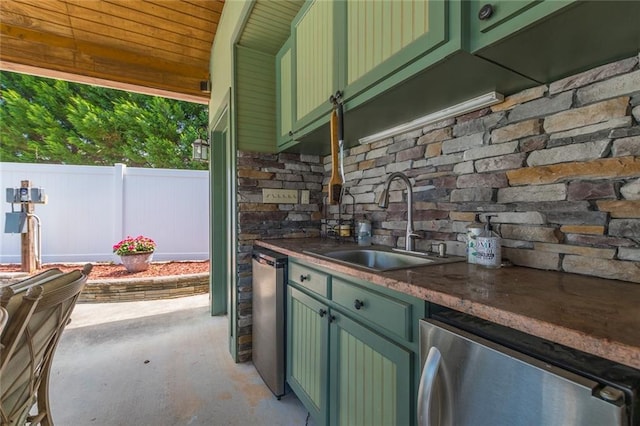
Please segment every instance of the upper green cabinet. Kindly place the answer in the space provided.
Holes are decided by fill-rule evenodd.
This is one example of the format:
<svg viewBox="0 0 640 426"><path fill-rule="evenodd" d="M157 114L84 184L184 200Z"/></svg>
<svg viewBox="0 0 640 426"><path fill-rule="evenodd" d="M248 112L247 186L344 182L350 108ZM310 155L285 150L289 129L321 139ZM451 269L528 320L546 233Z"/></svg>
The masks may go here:
<svg viewBox="0 0 640 426"><path fill-rule="evenodd" d="M293 93L293 55L291 45L291 39L289 39L276 56L276 106L278 113L276 126L277 130L277 144L279 149L285 149L293 138L294 106Z"/></svg>
<svg viewBox="0 0 640 426"><path fill-rule="evenodd" d="M323 155L330 152L329 116L332 106L329 98L340 90L344 104L344 132L346 148L357 145L359 139L492 91L508 96L524 89L553 81L608 62L636 55L640 46L640 1L514 0L308 0L291 23L290 45L275 63L282 70L281 81L291 78L291 104L287 103L289 94L282 92L279 110L281 149ZM291 116L293 136L285 132Z"/></svg>
<svg viewBox="0 0 640 426"><path fill-rule="evenodd" d="M341 91L346 110L355 108L424 68L427 64L439 61L460 47L459 24L451 26L449 0L383 0L377 1L309 0L292 23L292 29L294 122L293 129L297 136L307 135L327 123L332 106L330 97ZM417 59L429 56L428 61L412 66ZM324 134L320 138L328 142L328 134ZM460 13L459 3L453 12ZM345 131L349 131L350 126L345 125Z"/></svg>
<svg viewBox="0 0 640 426"><path fill-rule="evenodd" d="M407 0L405 1L356 1L340 2L340 11L345 17L346 30L345 47L339 62L344 68L344 79L341 85L345 100L349 100L387 76L440 46L447 41L445 1Z"/></svg>
<svg viewBox="0 0 640 426"><path fill-rule="evenodd" d="M469 20L470 30L469 37L470 51L477 56L527 76L540 83L547 83L606 63L636 55L640 47L640 1L595 1L549 0L536 1L494 0L493 1L470 1Z"/></svg>
<svg viewBox="0 0 640 426"><path fill-rule="evenodd" d="M295 109L295 129L301 129L320 116L329 112L332 108L328 98L340 88L340 66L337 53L343 41L340 31L344 31L339 23L338 10L338 2L318 0L306 3L292 24L292 36L294 41Z"/></svg>
<svg viewBox="0 0 640 426"><path fill-rule="evenodd" d="M574 0L548 0L544 1L536 0L489 0L485 1L470 1L469 19L470 29L470 49L474 52L503 38L518 32L557 11L571 4Z"/></svg>

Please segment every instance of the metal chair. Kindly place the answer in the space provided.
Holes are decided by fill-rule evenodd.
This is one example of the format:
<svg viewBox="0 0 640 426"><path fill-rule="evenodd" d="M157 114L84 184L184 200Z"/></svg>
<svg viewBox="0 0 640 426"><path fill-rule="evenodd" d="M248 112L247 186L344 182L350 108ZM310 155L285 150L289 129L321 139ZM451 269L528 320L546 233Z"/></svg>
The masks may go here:
<svg viewBox="0 0 640 426"><path fill-rule="evenodd" d="M2 336L5 327L8 319L8 313L5 308L1 307L0 308L0 336ZM2 351L3 347L0 343L0 351Z"/></svg>
<svg viewBox="0 0 640 426"><path fill-rule="evenodd" d="M67 273L47 274L40 280L30 279L29 284L19 283L0 289L0 305L8 311L9 318L5 329L1 337L3 348L0 358L0 418L2 426L6 425L41 424L46 426L52 424L48 398L49 375L53 356L62 332L67 324L78 297L86 282L91 265L85 265L82 271L78 270Z"/></svg>
<svg viewBox="0 0 640 426"><path fill-rule="evenodd" d="M52 268L39 273L28 278L15 283L9 285L14 293L19 293L23 291L36 284L43 284L49 279L55 276L62 274L61 270L57 268Z"/></svg>

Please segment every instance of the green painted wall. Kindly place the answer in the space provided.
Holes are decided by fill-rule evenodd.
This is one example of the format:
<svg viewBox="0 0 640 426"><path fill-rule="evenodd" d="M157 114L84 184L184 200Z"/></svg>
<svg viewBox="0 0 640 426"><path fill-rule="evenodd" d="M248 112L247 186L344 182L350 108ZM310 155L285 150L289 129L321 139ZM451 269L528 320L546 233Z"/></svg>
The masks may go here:
<svg viewBox="0 0 640 426"><path fill-rule="evenodd" d="M243 151L266 152L273 152L276 145L276 120L275 61L274 55L263 53L259 51L241 46L236 46L236 79L235 83L236 103L236 115L239 125L237 129L237 139L238 149Z"/></svg>
<svg viewBox="0 0 640 426"><path fill-rule="evenodd" d="M211 51L210 70L212 85L211 97L209 105L210 117L211 120L215 119L226 107L227 99L226 97L230 87L233 85L233 45L251 7L252 1L248 0L234 0L225 2L222 14Z"/></svg>
<svg viewBox="0 0 640 426"><path fill-rule="evenodd" d="M216 34L211 54L210 69L212 84L212 91L209 106L209 128L215 128L217 137L213 138L212 155L210 166L211 191L210 195L211 203L210 214L211 218L211 261L212 277L211 288L213 300L211 306L211 314L221 314L225 312L220 299L226 299L227 313L229 320L229 350L234 361L238 361L237 310L236 292L237 288L237 271L235 265L235 251L237 234L235 230L236 215L235 200L235 154L236 122L233 101L234 97L233 82L234 45L251 6L251 1L237 0L226 2Z"/></svg>
<svg viewBox="0 0 640 426"><path fill-rule="evenodd" d="M238 230L237 186L238 178L237 154L241 143L244 150L257 150L266 140L270 145L269 151L274 151L276 144L275 87L275 53L289 36L289 24L302 5L300 0L277 2L270 0L234 0L226 2L217 31L211 54L210 70L212 85L209 113L210 128L223 133L225 137L216 138L216 142L225 144L224 148L219 146L214 147L213 153L222 157L219 161L214 159L210 162L211 180L211 199L219 201L210 209L213 218L221 208L227 220L212 220L212 241L216 235L225 236L224 247L218 242L218 252L224 249L224 256L212 256L212 270L218 271L217 277L222 277L228 299L228 312L231 336L229 342L231 355L236 362L249 361L251 353L251 326L247 319L250 314L250 305L238 297L247 278L240 241L242 237ZM265 79L271 82L266 92L255 98L256 91L266 87ZM253 81L254 90L247 90L252 77L261 78L261 82ZM211 311L221 313L221 305L214 303ZM268 69L270 75L261 75L255 71ZM219 280L212 283L212 290L221 284ZM217 290L218 295L226 293Z"/></svg>

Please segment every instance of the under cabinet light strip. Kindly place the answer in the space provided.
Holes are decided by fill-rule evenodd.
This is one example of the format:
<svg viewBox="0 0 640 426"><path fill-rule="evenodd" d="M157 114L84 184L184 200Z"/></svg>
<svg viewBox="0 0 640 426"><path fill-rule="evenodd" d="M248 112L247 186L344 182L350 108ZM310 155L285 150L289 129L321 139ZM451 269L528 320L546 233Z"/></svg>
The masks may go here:
<svg viewBox="0 0 640 426"><path fill-rule="evenodd" d="M490 92L483 95L471 99L411 121L363 138L359 139L359 144L366 144L382 140L390 137L408 132L435 122L465 114L480 109L502 102L504 98L503 95L497 92Z"/></svg>

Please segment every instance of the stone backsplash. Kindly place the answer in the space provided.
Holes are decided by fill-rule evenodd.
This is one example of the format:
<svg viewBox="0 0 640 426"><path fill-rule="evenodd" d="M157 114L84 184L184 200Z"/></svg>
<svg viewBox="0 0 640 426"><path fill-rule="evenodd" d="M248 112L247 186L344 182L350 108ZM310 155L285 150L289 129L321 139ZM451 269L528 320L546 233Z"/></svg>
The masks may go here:
<svg viewBox="0 0 640 426"><path fill-rule="evenodd" d="M503 255L517 265L618 279L640 283L640 71L637 56L610 64L546 85L535 87L508 97L498 105L459 117L445 120L405 134L348 150L345 159L345 185L354 196L356 218L367 216L373 223L374 244L403 247L407 216L404 186L396 181L392 187L389 209L378 208L376 199L388 174L397 171L405 172L414 185L414 225L423 238L416 241L417 250L430 250L435 243L446 242L449 252L464 256L466 227L477 213L492 215L495 231L502 236ZM330 156L324 162L326 186L330 175ZM330 205L329 211L335 218L339 207ZM348 127L348 111L344 120ZM343 205L343 212L352 208Z"/></svg>
<svg viewBox="0 0 640 426"><path fill-rule="evenodd" d="M477 214L492 214L496 230L502 237L503 255L515 264L534 268L571 272L640 283L640 69L637 56L546 85L535 87L508 97L500 104L469 114L429 125L424 128L368 145L359 145L345 152L345 185L353 196L339 213L344 220L353 209L357 219L366 216L372 220L374 244L403 247L407 213L405 190L398 182L393 183L388 210L379 209L376 200L388 175L398 170L410 177L414 187L414 224L423 238L416 241L416 250L431 250L436 243L446 242L449 253L464 255L466 227ZM238 190L238 359L245 362L251 358L251 253L254 239L319 237L323 216L337 220L339 206L325 206L331 158L287 153L275 154L238 152L237 174ZM310 204L263 204L262 188L310 190ZM348 111L344 117L348 127Z"/></svg>
<svg viewBox="0 0 640 426"><path fill-rule="evenodd" d="M277 154L265 154L246 152L238 152L237 167L237 192L238 230L239 234L237 263L238 273L237 311L238 331L238 360L244 362L251 358L252 291L251 258L254 239L319 237L322 200L322 183L324 170L319 157L285 153ZM310 204L264 204L262 192L264 188L310 190Z"/></svg>

